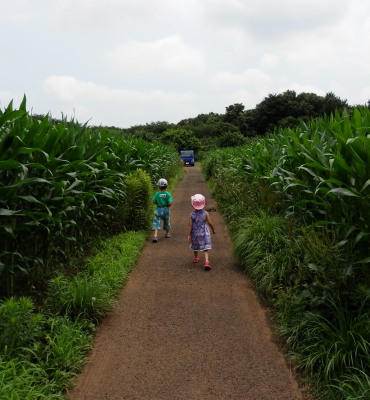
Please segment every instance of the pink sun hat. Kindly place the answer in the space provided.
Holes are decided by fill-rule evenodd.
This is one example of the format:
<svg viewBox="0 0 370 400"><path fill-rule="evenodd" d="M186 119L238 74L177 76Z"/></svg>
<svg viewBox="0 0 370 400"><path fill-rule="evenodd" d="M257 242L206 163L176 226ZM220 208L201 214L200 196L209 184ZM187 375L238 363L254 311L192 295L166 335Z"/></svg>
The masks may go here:
<svg viewBox="0 0 370 400"><path fill-rule="evenodd" d="M192 196L191 197L191 202L194 209L199 210L203 209L205 205L205 197L201 194L196 194Z"/></svg>

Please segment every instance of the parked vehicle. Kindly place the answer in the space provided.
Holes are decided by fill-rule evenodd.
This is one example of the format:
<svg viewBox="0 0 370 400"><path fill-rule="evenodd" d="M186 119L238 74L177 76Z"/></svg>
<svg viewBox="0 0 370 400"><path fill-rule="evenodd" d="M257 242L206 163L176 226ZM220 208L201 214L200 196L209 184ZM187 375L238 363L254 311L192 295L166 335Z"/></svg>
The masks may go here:
<svg viewBox="0 0 370 400"><path fill-rule="evenodd" d="M183 161L184 165L187 165L194 166L194 151L192 150L182 150L184 151L180 151L180 157Z"/></svg>

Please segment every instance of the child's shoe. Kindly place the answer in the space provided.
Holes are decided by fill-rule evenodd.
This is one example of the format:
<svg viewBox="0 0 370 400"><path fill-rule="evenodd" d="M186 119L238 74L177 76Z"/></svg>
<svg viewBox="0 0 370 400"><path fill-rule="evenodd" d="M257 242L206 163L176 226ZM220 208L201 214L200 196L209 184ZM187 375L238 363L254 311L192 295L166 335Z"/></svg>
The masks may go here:
<svg viewBox="0 0 370 400"><path fill-rule="evenodd" d="M152 241L153 243L157 243L158 242L158 238L157 237L153 237Z"/></svg>
<svg viewBox="0 0 370 400"><path fill-rule="evenodd" d="M165 238L170 238L171 237L170 233L166 233L165 236Z"/></svg>
<svg viewBox="0 0 370 400"><path fill-rule="evenodd" d="M197 257L193 259L193 263L199 263L200 259Z"/></svg>
<svg viewBox="0 0 370 400"><path fill-rule="evenodd" d="M205 262L204 267L205 270L207 271L211 269L211 266L209 262Z"/></svg>

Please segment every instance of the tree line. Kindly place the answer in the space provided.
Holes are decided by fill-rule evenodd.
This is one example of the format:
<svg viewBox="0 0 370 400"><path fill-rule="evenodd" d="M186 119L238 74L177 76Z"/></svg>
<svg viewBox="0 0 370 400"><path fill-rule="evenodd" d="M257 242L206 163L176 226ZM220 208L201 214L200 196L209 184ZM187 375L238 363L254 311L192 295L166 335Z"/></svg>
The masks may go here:
<svg viewBox="0 0 370 400"><path fill-rule="evenodd" d="M129 128L122 129L114 127L109 128L120 130L125 136L142 138L148 141L159 141L165 143L172 143L177 150L186 149L192 149L199 153L215 148L233 147L243 145L251 137L259 135L266 135L277 127L292 128L298 125L301 120L309 120L331 114L336 110L351 109L348 103L331 92L323 96L312 93L297 93L292 90L288 90L280 94L270 94L253 109L246 109L242 103L236 103L227 107L224 114L212 112L181 120L177 124L160 121L140 125L136 125Z"/></svg>

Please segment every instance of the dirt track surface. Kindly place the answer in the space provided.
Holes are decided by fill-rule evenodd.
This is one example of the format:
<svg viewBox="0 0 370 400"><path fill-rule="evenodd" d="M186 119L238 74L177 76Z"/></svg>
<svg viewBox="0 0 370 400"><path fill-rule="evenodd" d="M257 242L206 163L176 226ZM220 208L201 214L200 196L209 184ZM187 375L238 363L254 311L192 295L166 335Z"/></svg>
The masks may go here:
<svg viewBox="0 0 370 400"><path fill-rule="evenodd" d="M161 231L158 243L148 242L118 299L119 305L99 327L94 346L87 363L70 393L70 400L266 400L296 400L305 398L274 340L269 324L267 312L260 304L248 280L235 263L232 256L231 244L225 223L217 211L209 212L217 234L212 236L213 248L210 252L212 271L204 271L203 264L192 264L193 255L186 242L188 217L191 211L190 196L198 192L206 195L206 209L215 206L198 167L188 167L184 178L173 194L174 204L171 209L172 238L166 239Z"/></svg>

